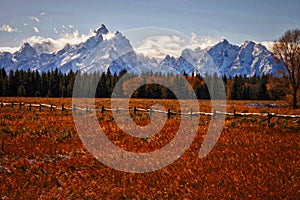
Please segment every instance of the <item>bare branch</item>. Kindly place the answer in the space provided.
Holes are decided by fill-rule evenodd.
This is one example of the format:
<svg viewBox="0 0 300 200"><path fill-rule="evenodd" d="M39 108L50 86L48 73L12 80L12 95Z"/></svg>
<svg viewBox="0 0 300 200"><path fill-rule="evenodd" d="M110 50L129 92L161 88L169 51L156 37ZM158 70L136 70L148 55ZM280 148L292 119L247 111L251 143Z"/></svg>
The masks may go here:
<svg viewBox="0 0 300 200"><path fill-rule="evenodd" d="M278 41L276 41L273 47L273 53L276 59L277 60L281 61L284 65L288 74L289 79L291 87L292 87L293 103L293 107L297 109L297 94L300 84L300 30L298 29L293 29L287 31L280 37Z"/></svg>

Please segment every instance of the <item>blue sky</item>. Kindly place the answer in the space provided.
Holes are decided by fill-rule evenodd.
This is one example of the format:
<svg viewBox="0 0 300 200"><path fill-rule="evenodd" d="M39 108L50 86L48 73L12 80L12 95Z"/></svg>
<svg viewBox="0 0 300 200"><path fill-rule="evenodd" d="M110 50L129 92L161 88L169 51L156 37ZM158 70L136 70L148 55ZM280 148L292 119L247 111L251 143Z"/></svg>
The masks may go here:
<svg viewBox="0 0 300 200"><path fill-rule="evenodd" d="M56 0L47 1L33 0L2 0L0 4L0 47L18 47L27 39L33 36L38 36L41 38L52 38L55 40L60 38L83 37L88 37L91 31L103 24L112 32L117 30L124 32L131 29L145 27L158 27L176 30L190 36L193 34L199 38L204 37L208 37L213 41L221 40L219 38L226 38L232 43L239 44L246 40L253 40L258 42L271 41L277 39L287 30L293 28L300 28L300 0L253 0L249 1L227 0L228 1L212 0L162 0L158 1L154 0L149 1L143 0L125 0L121 1L111 0L104 1L98 0L74 0L70 1Z"/></svg>

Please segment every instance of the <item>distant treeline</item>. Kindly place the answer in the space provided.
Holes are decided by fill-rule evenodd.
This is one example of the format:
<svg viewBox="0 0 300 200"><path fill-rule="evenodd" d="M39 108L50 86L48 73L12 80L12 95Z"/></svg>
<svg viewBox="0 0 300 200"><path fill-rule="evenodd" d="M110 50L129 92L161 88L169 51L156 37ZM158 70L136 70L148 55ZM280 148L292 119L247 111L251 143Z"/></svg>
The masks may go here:
<svg viewBox="0 0 300 200"><path fill-rule="evenodd" d="M116 84L125 73L126 75L126 69L117 74L112 74L109 70L105 73L96 72L90 74L70 71L67 75L62 73L57 69L46 72L15 70L17 71L11 71L7 74L3 67L0 71L0 96L44 97L72 97L73 88L75 79L83 82L80 84L83 97L90 93L91 88L95 88L92 84L98 83L96 91L95 97L100 98L110 98L114 89ZM270 75L261 77L255 76L250 77L242 76L237 76L228 78L225 74L222 78L225 86L227 99L240 100L266 100L270 99L275 100L283 98L288 94L288 83L287 78L283 77L279 78ZM147 84L134 91L131 97L140 98L176 98L174 94L167 88L158 84ZM194 74L191 76L183 75L190 83L198 99L210 99L210 94L206 82L209 82L212 86L216 75L208 76L207 74L205 79L198 74ZM140 75L131 74L127 80L134 80L136 83L142 85L143 77L155 75L155 79L168 79L172 81L178 81L178 75L168 75L147 73ZM121 87L116 88L119 97L128 97L131 85L126 81L122 80ZM212 88L211 91L216 91L220 89L217 85L216 88ZM192 92L187 90L181 92Z"/></svg>

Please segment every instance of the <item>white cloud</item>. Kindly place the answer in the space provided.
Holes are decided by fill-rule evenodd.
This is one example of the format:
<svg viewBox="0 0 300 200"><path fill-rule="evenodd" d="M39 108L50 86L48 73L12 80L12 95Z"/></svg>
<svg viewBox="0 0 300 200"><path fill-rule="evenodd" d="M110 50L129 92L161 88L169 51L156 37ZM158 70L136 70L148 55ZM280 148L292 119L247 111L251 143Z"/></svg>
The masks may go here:
<svg viewBox="0 0 300 200"><path fill-rule="evenodd" d="M141 43L135 50L137 53L142 54L149 57L154 57L160 59L162 59L168 54L172 56L176 56L176 57L180 55L180 50L182 49L182 45L185 41L183 40L177 36L163 35L161 36L152 36L145 39L141 42Z"/></svg>
<svg viewBox="0 0 300 200"><path fill-rule="evenodd" d="M75 26L70 24L68 25L62 25L62 26L57 28L56 26L54 31L56 34L61 33L71 33L75 30Z"/></svg>
<svg viewBox="0 0 300 200"><path fill-rule="evenodd" d="M61 35L61 37L57 39L50 38L46 38L39 36L33 36L29 38L24 40L23 42L27 42L32 46L36 48L41 53L51 53L60 50L67 44L73 45L78 44L85 41L95 33L91 32L87 34L80 34L78 30L76 30L71 33L66 33L68 34Z"/></svg>
<svg viewBox="0 0 300 200"><path fill-rule="evenodd" d="M38 28L37 27L33 27L33 29L35 33L39 33L40 32Z"/></svg>
<svg viewBox="0 0 300 200"><path fill-rule="evenodd" d="M0 47L0 52L8 52L13 53L19 50L20 47Z"/></svg>
<svg viewBox="0 0 300 200"><path fill-rule="evenodd" d="M190 37L184 37L172 35L152 36L145 39L138 43L134 49L138 54L142 54L151 58L153 57L158 59L162 59L168 54L175 57L179 57L185 48L196 50L197 48L204 49L211 47L215 45L225 38L221 36L199 36L195 33L191 33ZM261 44L265 46L268 50L272 52L274 41L264 41L262 42L255 42Z"/></svg>
<svg viewBox="0 0 300 200"><path fill-rule="evenodd" d="M13 32L18 32L17 28L14 28L9 25L5 24L3 24L0 28L0 32L10 32L8 33Z"/></svg>
<svg viewBox="0 0 300 200"><path fill-rule="evenodd" d="M56 27L54 27L53 30L55 34L58 34L58 31Z"/></svg>
<svg viewBox="0 0 300 200"><path fill-rule="evenodd" d="M197 34L193 33L192 32L191 37L189 44L184 48L188 48L195 49L201 47L199 48L204 49L212 46L216 44L222 40L222 37L218 36L214 37L210 36L198 36Z"/></svg>
<svg viewBox="0 0 300 200"><path fill-rule="evenodd" d="M268 50L272 52L273 51L273 47L274 43L273 41L264 41L259 43L261 43L261 44L265 46Z"/></svg>
<svg viewBox="0 0 300 200"><path fill-rule="evenodd" d="M115 38L115 34L113 33L107 32L109 33L105 34L102 35L104 41L105 40L110 40L114 38Z"/></svg>
<svg viewBox="0 0 300 200"><path fill-rule="evenodd" d="M59 48L61 47L62 48L58 43L57 41L51 38L45 38L38 36L33 36L23 41L26 42L27 42L41 53L49 53L54 52Z"/></svg>
<svg viewBox="0 0 300 200"><path fill-rule="evenodd" d="M66 34L60 35L60 37L56 39L50 38L46 38L39 36L33 36L29 38L23 40L22 43L28 42L31 46L32 46L40 53L51 53L56 52L62 49L66 44L75 45L84 42L90 37L95 35L96 34L92 31L86 34L80 34L78 30L73 30L75 31ZM3 52L9 52L13 53L19 50L21 48L19 47L0 47L0 51Z"/></svg>
<svg viewBox="0 0 300 200"><path fill-rule="evenodd" d="M41 12L40 15L41 16L45 15L46 13L45 12Z"/></svg>
<svg viewBox="0 0 300 200"><path fill-rule="evenodd" d="M32 16L28 16L29 19L36 22L40 22L39 18Z"/></svg>
<svg viewBox="0 0 300 200"><path fill-rule="evenodd" d="M28 26L28 24L26 23L22 24L25 26Z"/></svg>
<svg viewBox="0 0 300 200"><path fill-rule="evenodd" d="M153 57L158 59L162 59L168 54L171 56L178 57L180 56L183 49L187 48L194 49L199 48L203 49L214 45L220 41L222 37L214 38L210 36L204 36L202 37L198 36L194 33L192 33L190 38L181 38L178 36L173 35L153 36L147 38L142 41L139 46L135 48L135 51L139 54L143 54L144 56Z"/></svg>

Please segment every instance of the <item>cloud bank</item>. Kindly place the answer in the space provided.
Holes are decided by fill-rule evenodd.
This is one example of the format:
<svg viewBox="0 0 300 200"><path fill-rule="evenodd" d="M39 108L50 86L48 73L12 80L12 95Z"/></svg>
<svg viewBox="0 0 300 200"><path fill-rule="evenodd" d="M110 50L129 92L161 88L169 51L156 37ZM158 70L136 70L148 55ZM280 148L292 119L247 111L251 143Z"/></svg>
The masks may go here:
<svg viewBox="0 0 300 200"><path fill-rule="evenodd" d="M137 54L141 54L150 58L155 58L159 60L164 59L166 55L174 56L175 57L179 57L184 49L188 48L191 49L197 49L195 48L205 49L210 47L218 43L225 38L218 36L199 36L193 32L189 37L182 38L176 35L163 35L151 36L144 39L138 43L138 45L133 47ZM62 26L63 30L60 35L58 29L54 26L53 31L59 36L55 39L51 38L47 38L39 36L33 36L29 38L23 40L22 42L28 42L32 46L37 49L39 53L52 53L62 49L66 44L75 45L86 41L87 39L96 34L91 30L86 34L82 34L77 30L75 30L73 24L68 26ZM5 24L0 27L0 31L11 32L17 32L18 30L11 27L11 26ZM0 52L16 52L21 47L0 47ZM269 41L258 42L264 45L270 51L272 52L273 42ZM103 35L103 39L106 40L112 39L115 35L112 33L107 33L109 34ZM39 29L33 26L34 32L39 33Z"/></svg>
<svg viewBox="0 0 300 200"><path fill-rule="evenodd" d="M174 56L175 57L179 57L184 49L193 49L193 50L198 48L202 49L206 49L213 46L222 41L225 37L217 36L199 36L193 32L189 38L190 39L184 38L184 39L177 36L168 35L154 36L149 37L145 39L136 47L134 49L136 53L141 54L150 58L154 57L160 60L165 58L166 55ZM273 47L274 41L263 41L261 42L255 42L261 44L266 47L269 51L273 52Z"/></svg>
<svg viewBox="0 0 300 200"><path fill-rule="evenodd" d="M66 44L75 45L83 42L87 40L87 39L96 34L91 31L87 34L80 34L78 30L74 30L73 32L61 34L58 38L55 39L51 38L47 38L39 36L32 36L23 40L22 43L28 42L33 47L38 50L38 53L52 53L62 49ZM20 46L18 47L0 47L0 52L9 52L13 53L19 50ZM37 33L39 32L38 28L34 27L34 31Z"/></svg>
<svg viewBox="0 0 300 200"><path fill-rule="evenodd" d="M20 47L0 47L0 52L8 52L13 53L19 50Z"/></svg>
<svg viewBox="0 0 300 200"><path fill-rule="evenodd" d="M40 21L40 19L36 17L32 16L28 16L29 19L31 20L39 23Z"/></svg>
<svg viewBox="0 0 300 200"><path fill-rule="evenodd" d="M38 28L37 27L33 27L33 29L35 33L39 33L40 32Z"/></svg>
<svg viewBox="0 0 300 200"><path fill-rule="evenodd" d="M0 32L8 32L9 33L14 32L18 32L17 28L14 28L9 25L5 24L3 24L0 28Z"/></svg>
<svg viewBox="0 0 300 200"><path fill-rule="evenodd" d="M172 56L178 56L178 52L182 47L184 40L183 40L177 36L172 36L164 35L162 36L155 36L149 37L143 40L141 43L135 50L138 54L143 54L144 56L153 57L157 58L162 59L168 54Z"/></svg>
<svg viewBox="0 0 300 200"><path fill-rule="evenodd" d="M171 35L152 36L145 39L141 42L139 46L135 47L134 50L139 54L143 54L143 55L151 58L152 57L159 59L163 59L167 54L171 56L178 57L179 57L183 49L189 48L190 49L194 49L199 48L204 49L214 45L223 39L220 37L202 36L198 36L194 33L192 33L189 39L185 38L181 38L177 36Z"/></svg>
<svg viewBox="0 0 300 200"><path fill-rule="evenodd" d="M91 33L93 32L86 34L80 34L78 30L76 30L71 33L67 33L63 35L57 39L50 38L46 38L39 36L33 36L29 38L24 40L23 42L28 42L28 43L39 51L39 53L52 53L62 49L66 44L75 45L85 41L95 33Z"/></svg>
<svg viewBox="0 0 300 200"><path fill-rule="evenodd" d="M274 43L273 41L264 41L259 43L261 43L261 44L265 46L268 50L272 52L273 51L273 47Z"/></svg>

